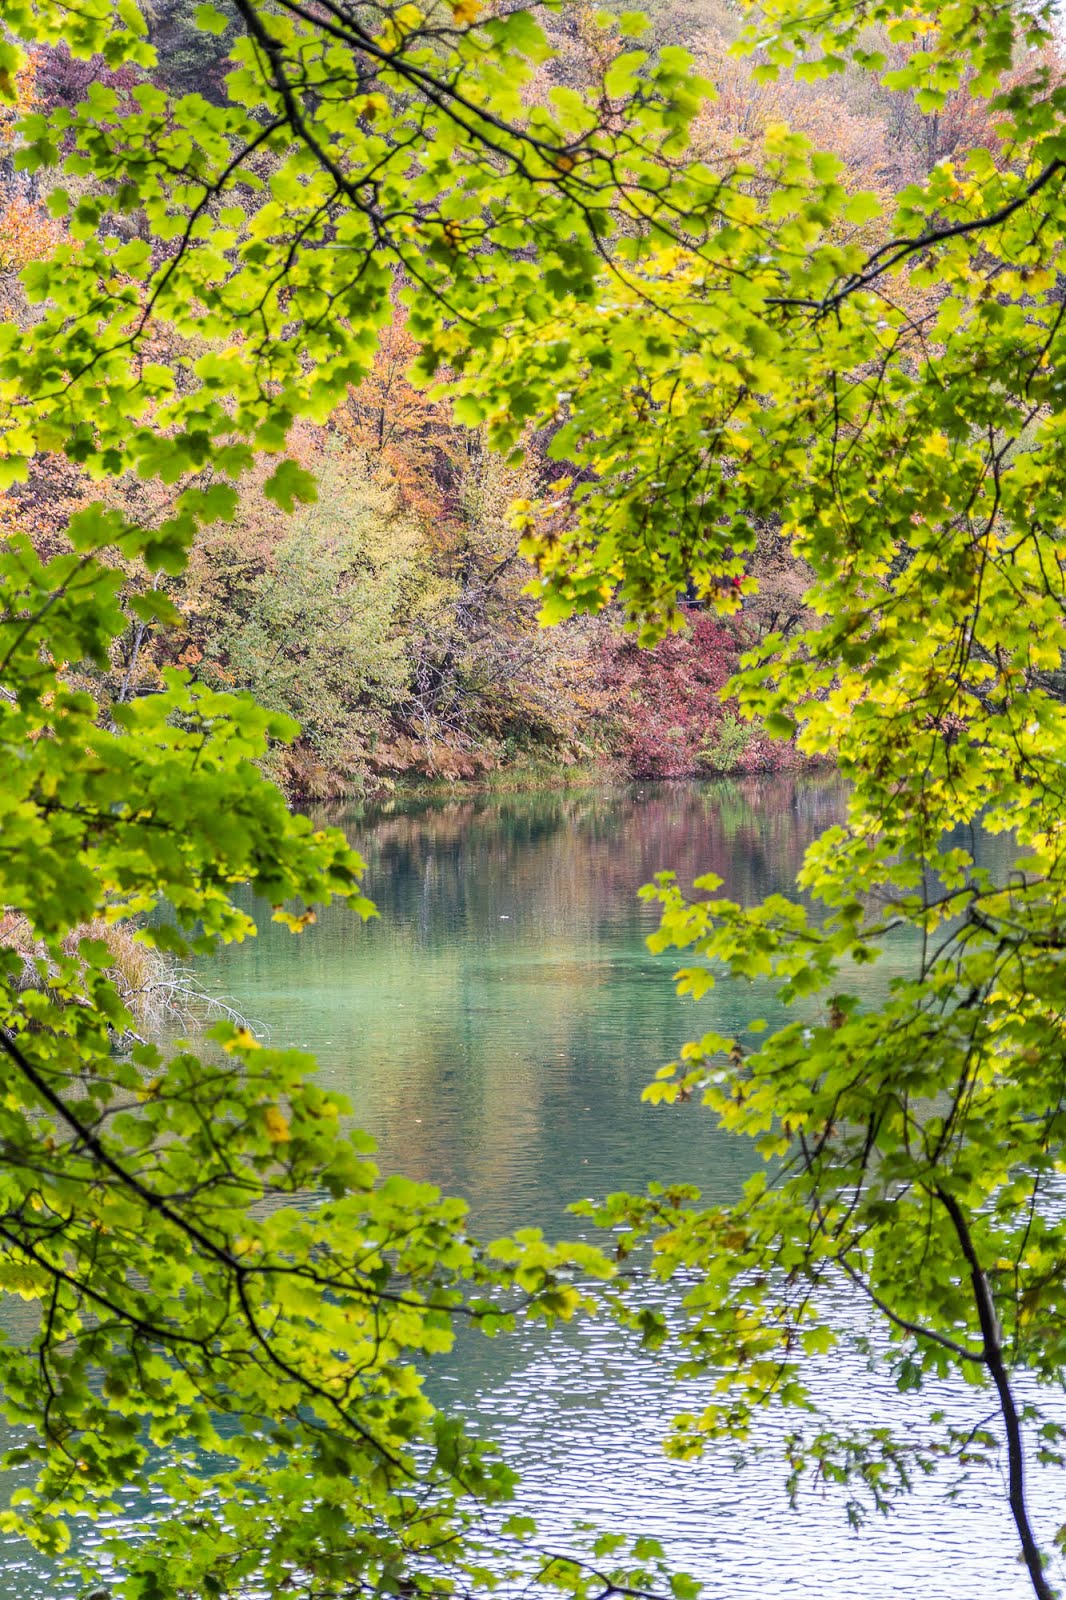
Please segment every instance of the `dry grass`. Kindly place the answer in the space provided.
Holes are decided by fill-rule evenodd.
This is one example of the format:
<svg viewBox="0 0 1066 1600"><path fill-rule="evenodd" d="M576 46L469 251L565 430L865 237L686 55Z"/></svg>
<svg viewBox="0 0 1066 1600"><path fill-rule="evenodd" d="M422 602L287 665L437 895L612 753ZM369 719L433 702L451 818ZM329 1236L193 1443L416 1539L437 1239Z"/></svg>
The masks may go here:
<svg viewBox="0 0 1066 1600"><path fill-rule="evenodd" d="M132 1017L136 1036L149 1036L169 1028L224 1018L249 1028L249 1022L223 998L206 994L191 970L177 967L169 958L137 937L137 928L125 923L111 924L99 919L75 927L60 944L64 956L77 958L81 939L90 938L105 943L112 959L106 973ZM0 913L0 947L15 951L23 959L18 988L47 990L57 969L43 941L37 938L26 918L10 910Z"/></svg>

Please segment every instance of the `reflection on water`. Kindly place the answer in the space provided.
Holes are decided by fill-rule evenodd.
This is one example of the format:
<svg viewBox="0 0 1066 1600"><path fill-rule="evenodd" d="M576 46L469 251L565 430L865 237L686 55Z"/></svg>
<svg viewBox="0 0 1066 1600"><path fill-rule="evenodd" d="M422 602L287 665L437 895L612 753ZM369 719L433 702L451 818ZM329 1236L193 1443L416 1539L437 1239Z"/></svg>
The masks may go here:
<svg viewBox="0 0 1066 1600"><path fill-rule="evenodd" d="M324 1078L347 1094L379 1142L381 1162L466 1196L482 1236L532 1222L557 1235L573 1229L566 1203L656 1179L692 1181L723 1199L735 1193L753 1163L745 1143L718 1135L699 1107L651 1108L640 1103L641 1088L686 1038L711 1028L732 1032L754 1014L776 1018L770 997L726 982L696 1007L675 998L669 978L677 957L652 958L643 944L657 917L635 892L660 869L673 868L684 882L713 870L734 898L750 901L789 888L806 844L842 812L843 790L838 783L777 777L705 785L478 798L331 813L369 861L368 888L382 915L367 927L337 909L298 939L265 919L259 940L222 952L201 977L271 1031L271 1043L314 1050ZM799 1517L788 1512L778 1458L738 1471L723 1453L689 1465L667 1462L658 1445L672 1412L701 1406L701 1385L676 1386L665 1357L639 1356L616 1330L595 1323L548 1338L529 1334L490 1343L470 1335L432 1377L433 1391L502 1443L523 1474L522 1500L560 1535L575 1516L661 1537L673 1561L704 1579L710 1600L829 1596L834 1600L1022 1600L1029 1588L1016 1562L1002 1484L994 1474L971 1482L953 1505L935 1479L892 1521L849 1535L837 1496L809 1497ZM977 1421L971 1391L903 1398L837 1358L825 1373L825 1392L840 1417L916 1428L933 1403ZM905 937L854 980L872 994L914 958ZM1047 1532L1057 1525L1054 1480L1035 1485L1036 1519ZM4 1600L43 1592L10 1572Z"/></svg>
<svg viewBox="0 0 1066 1600"><path fill-rule="evenodd" d="M713 1140L705 1117L640 1107L640 1091L656 1067L672 1057L693 1028L695 1012L675 998L670 979L677 957L652 958L643 941L658 919L635 891L668 866L687 882L702 871L716 871L740 899L753 900L787 886L805 845L841 812L839 785L775 781L465 799L375 812L334 814L369 862L367 886L382 915L366 927L344 912L325 914L309 935L296 939L279 925L265 925L258 941L222 954L212 979L252 1017L270 1025L272 1043L315 1050L326 1078L356 1101L361 1123L380 1139L383 1163L431 1179L469 1199L478 1231L493 1233L526 1221L557 1231L569 1226L563 1209L573 1198L656 1179L688 1179L731 1194L749 1169L749 1152L737 1142ZM724 988L716 993L719 1020L742 1026L749 996Z"/></svg>
<svg viewBox="0 0 1066 1600"><path fill-rule="evenodd" d="M344 914L328 915L301 941L271 926L256 944L225 952L214 975L219 986L272 1028L273 1042L310 1047L380 1141L382 1161L468 1197L476 1230L488 1235L531 1221L556 1234L574 1229L563 1208L575 1198L642 1186L650 1179L691 1181L723 1199L735 1193L753 1163L746 1143L716 1134L699 1107L651 1108L640 1103L640 1089L686 1038L711 1028L730 1033L754 1014L776 1017L768 995L726 982L696 1007L675 998L670 979L677 955L653 958L643 944L657 917L635 894L658 870L673 868L684 882L712 870L734 898L749 901L789 889L806 844L842 813L840 784L780 777L703 785L465 799L335 815L366 857L381 920L363 928ZM685 1466L667 1461L658 1445L672 1412L701 1404L699 1384L679 1393L666 1359L641 1357L612 1328L594 1325L552 1336L488 1342L470 1336L434 1379L435 1392L500 1441L524 1475L523 1499L557 1532L580 1516L662 1537L672 1557L705 1580L713 1597L831 1596L846 1600L1022 1600L1029 1588L1019 1568L999 1477L973 1481L951 1505L939 1480L921 1485L911 1506L857 1536L847 1533L838 1496L809 1497L799 1517L788 1512L778 1458L738 1473L725 1454ZM917 1429L934 1403L977 1421L971 1391L903 1398L837 1360L826 1374L827 1399L841 1417ZM853 981L873 995L914 958L905 935ZM1056 1527L1053 1479L1034 1496L1043 1527Z"/></svg>

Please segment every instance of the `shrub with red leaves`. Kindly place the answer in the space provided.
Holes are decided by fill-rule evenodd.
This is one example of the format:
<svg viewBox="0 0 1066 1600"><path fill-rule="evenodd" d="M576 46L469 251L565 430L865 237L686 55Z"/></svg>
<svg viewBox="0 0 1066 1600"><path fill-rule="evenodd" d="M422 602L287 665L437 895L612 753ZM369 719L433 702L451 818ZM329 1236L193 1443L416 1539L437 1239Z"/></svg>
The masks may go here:
<svg viewBox="0 0 1066 1600"><path fill-rule="evenodd" d="M139 74L129 66L111 70L99 56L86 60L74 58L65 43L41 46L36 52L36 92L41 109L48 111L60 105L74 110L85 99L91 85L95 83L120 93L131 90L139 80Z"/></svg>
<svg viewBox="0 0 1066 1600"><path fill-rule="evenodd" d="M645 779L679 778L728 770L747 772L778 770L796 765L798 758L793 745L769 740L758 727L740 723L721 700L721 690L736 670L745 642L736 624L695 610L688 612L688 631L670 636L650 650L639 648L632 635L616 636L603 648L602 680L615 709L615 738L617 750L631 777Z"/></svg>

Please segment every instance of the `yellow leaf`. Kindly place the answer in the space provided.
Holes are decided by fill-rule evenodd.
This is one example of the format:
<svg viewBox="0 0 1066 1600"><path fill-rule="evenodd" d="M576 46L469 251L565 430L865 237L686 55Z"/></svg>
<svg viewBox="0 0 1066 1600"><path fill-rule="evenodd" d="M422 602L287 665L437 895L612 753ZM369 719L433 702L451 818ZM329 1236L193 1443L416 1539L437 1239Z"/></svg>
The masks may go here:
<svg viewBox="0 0 1066 1600"><path fill-rule="evenodd" d="M471 24L476 20L481 10L481 0L454 0L452 7L452 13L456 23L463 26Z"/></svg>
<svg viewBox="0 0 1066 1600"><path fill-rule="evenodd" d="M283 1112L276 1106L271 1106L265 1109L264 1120L268 1136L272 1143L284 1143L291 1141L290 1124Z"/></svg>
<svg viewBox="0 0 1066 1600"><path fill-rule="evenodd" d="M272 914L272 920L289 928L291 933L300 933L306 927L315 923L317 919L316 913L311 909L297 915L286 911L281 907L275 907Z"/></svg>
<svg viewBox="0 0 1066 1600"><path fill-rule="evenodd" d="M241 1049L254 1050L262 1047L259 1040L246 1028L242 1027L236 1033L233 1038L224 1043L223 1048L228 1054Z"/></svg>

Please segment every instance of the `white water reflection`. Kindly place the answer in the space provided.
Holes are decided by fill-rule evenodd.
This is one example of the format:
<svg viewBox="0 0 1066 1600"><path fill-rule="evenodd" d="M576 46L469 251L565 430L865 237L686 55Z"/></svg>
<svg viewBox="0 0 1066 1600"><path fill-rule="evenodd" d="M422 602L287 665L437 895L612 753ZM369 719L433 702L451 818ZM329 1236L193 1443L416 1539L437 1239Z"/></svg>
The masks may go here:
<svg viewBox="0 0 1066 1600"><path fill-rule="evenodd" d="M729 1449L718 1446L694 1463L669 1461L660 1446L671 1413L707 1403L707 1384L674 1381L666 1357L651 1358L623 1348L615 1330L604 1327L531 1352L498 1386L488 1385L465 1410L524 1470L519 1501L552 1537L563 1544L575 1517L615 1530L647 1533L661 1540L673 1565L703 1580L707 1600L817 1600L1027 1600L1032 1590L1016 1555L1017 1541L1007 1505L1005 1477L998 1467L971 1468L966 1478L946 1466L930 1477L921 1477L888 1518L872 1515L859 1532L848 1529L842 1489L803 1490L796 1512L789 1509L778 1441L786 1430L779 1418L767 1420L757 1434L764 1458L739 1467ZM900 1395L884 1374L872 1375L855 1357L821 1362L814 1388L834 1423L851 1428L891 1425L902 1438L924 1438L928 1411L938 1406L960 1427L970 1427L988 1413L990 1400L964 1385L932 1385L922 1395ZM1046 1544L1063 1517L1061 1472L1047 1469L1032 1476L1029 1498L1033 1519Z"/></svg>

